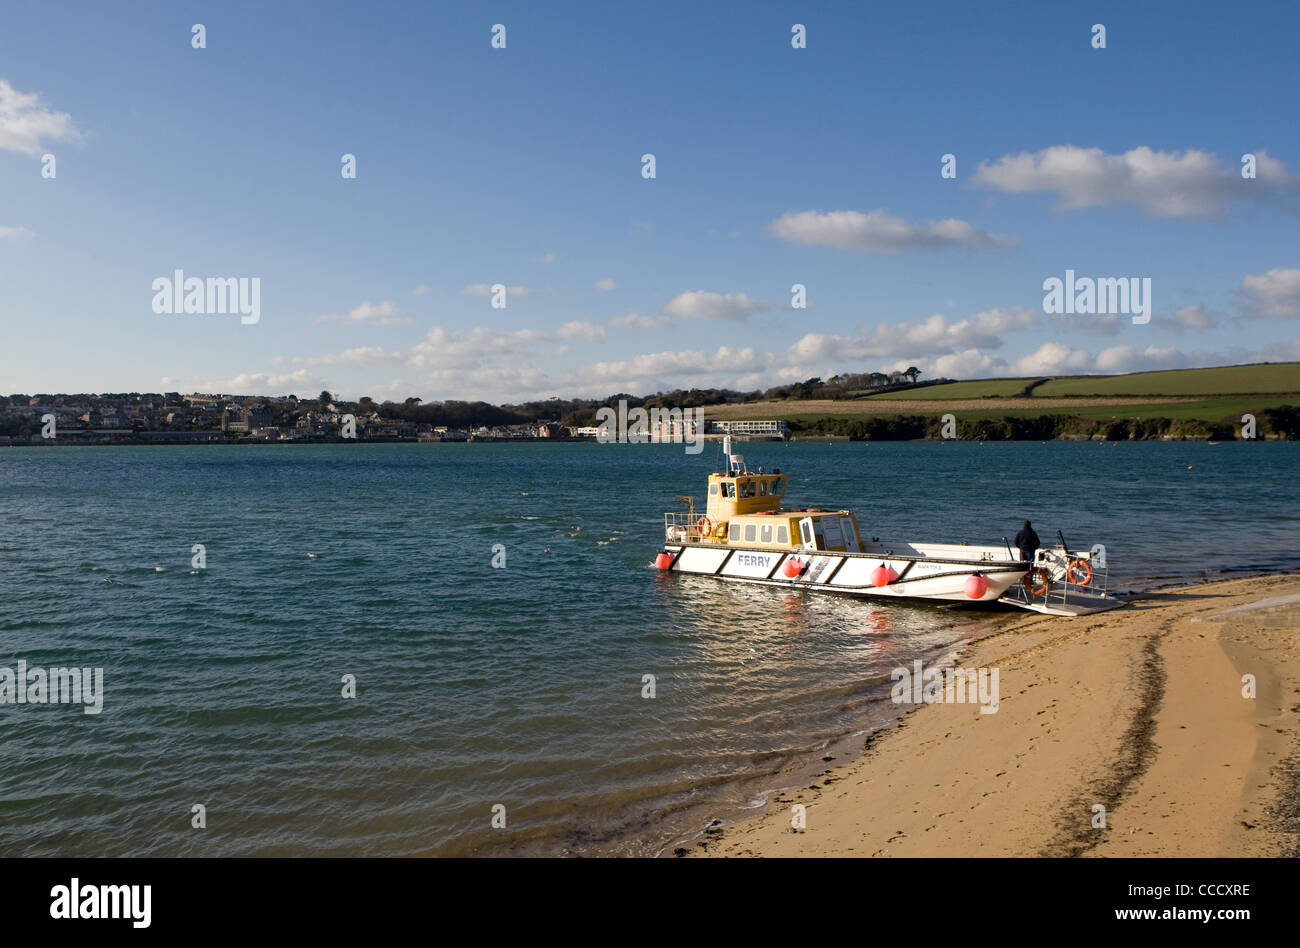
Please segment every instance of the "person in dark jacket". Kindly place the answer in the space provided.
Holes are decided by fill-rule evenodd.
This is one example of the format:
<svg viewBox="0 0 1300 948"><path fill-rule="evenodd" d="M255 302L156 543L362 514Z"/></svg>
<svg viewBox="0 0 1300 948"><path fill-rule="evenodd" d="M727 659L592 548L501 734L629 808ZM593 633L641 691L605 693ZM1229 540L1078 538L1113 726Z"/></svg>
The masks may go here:
<svg viewBox="0 0 1300 948"><path fill-rule="evenodd" d="M1022 528L1016 535L1014 542L1020 553L1022 562L1032 562L1036 551L1040 545L1039 537L1032 528L1030 521L1026 520Z"/></svg>

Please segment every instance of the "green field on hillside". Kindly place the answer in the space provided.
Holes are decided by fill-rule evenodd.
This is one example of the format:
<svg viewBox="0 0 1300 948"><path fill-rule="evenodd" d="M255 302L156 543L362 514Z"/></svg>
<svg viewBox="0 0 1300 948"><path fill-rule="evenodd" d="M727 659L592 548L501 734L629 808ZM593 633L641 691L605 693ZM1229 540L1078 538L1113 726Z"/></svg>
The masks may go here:
<svg viewBox="0 0 1300 948"><path fill-rule="evenodd" d="M1098 420L1163 418L1217 422L1222 421L1240 422L1242 414L1249 412L1257 414L1265 409L1288 404L1300 407L1300 394L1290 398L1273 396L1238 396L1182 402L1129 405L1087 405L1079 407L1012 408L998 407L995 400L987 408L971 409L954 408L949 412L960 420L994 420L1006 417L1036 417L1042 415L1058 415ZM873 410L869 399L860 403L861 411L845 410L834 417L848 420L898 416L902 413L895 410ZM793 422L814 422L828 417L827 412L802 412L798 410L799 402L791 402L791 411L779 414L782 419ZM935 411L917 411L916 415L935 416Z"/></svg>
<svg viewBox="0 0 1300 948"><path fill-rule="evenodd" d="M937 420L950 413L978 437L1168 437L1233 438L1247 412L1261 418L1271 436L1300 437L1296 422L1300 401L1300 362L1135 373L1130 375L970 380L938 384L850 399L811 399L713 406L716 418L782 418L791 424L796 437L843 436L887 439L935 436ZM1290 410L1265 412L1287 406Z"/></svg>
<svg viewBox="0 0 1300 948"><path fill-rule="evenodd" d="M992 379L955 382L922 387L917 389L906 389L869 396L868 400L873 398L882 400L929 399L963 399L993 397L1008 397L1017 395L1038 378L1021 378L1019 379Z"/></svg>
<svg viewBox="0 0 1300 948"><path fill-rule="evenodd" d="M1181 396L1204 395L1208 396L1265 393L1300 393L1300 363L1283 363L1147 372L1116 376L1082 376L1053 378L1032 390L1035 397L1093 395L1160 395ZM948 386L934 386L926 391L932 392Z"/></svg>

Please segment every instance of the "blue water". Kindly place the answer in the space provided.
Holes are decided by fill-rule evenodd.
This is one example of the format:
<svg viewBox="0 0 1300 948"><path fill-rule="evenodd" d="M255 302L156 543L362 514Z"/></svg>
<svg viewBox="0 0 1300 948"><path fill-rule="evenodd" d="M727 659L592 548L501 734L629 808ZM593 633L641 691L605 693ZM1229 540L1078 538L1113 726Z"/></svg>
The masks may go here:
<svg viewBox="0 0 1300 948"><path fill-rule="evenodd" d="M0 666L103 666L106 696L99 716L61 705L1 705L0 855L303 855L559 853L660 853L716 816L733 814L840 749L837 740L880 725L894 710L880 692L891 668L948 651L1005 621L998 614L870 602L659 574L651 564L676 494L701 492L717 448L690 457L679 446L567 444L316 445L0 449ZM791 474L790 501L856 509L866 537L996 543L1030 517L1045 541L1061 528L1072 547L1106 543L1114 589L1300 565L1300 446L1286 443L814 443L745 445L748 461ZM191 571L191 546L206 545L206 569ZM206 806L207 828L191 827L193 805ZM341 697L343 675L356 676L357 697ZM656 675L656 698L642 698L643 675ZM505 568L493 568L494 544L504 545ZM496 804L505 807L506 827L491 826Z"/></svg>

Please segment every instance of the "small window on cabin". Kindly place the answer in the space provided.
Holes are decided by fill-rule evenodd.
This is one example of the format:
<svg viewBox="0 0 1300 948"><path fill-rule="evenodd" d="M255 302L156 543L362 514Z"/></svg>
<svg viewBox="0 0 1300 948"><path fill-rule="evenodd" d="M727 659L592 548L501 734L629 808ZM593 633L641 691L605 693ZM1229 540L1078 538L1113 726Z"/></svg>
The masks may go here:
<svg viewBox="0 0 1300 948"><path fill-rule="evenodd" d="M777 528L777 544L788 544L789 540L788 528L784 525L779 525Z"/></svg>
<svg viewBox="0 0 1300 948"><path fill-rule="evenodd" d="M757 535L757 526L753 524L746 524L744 528L744 540L747 542L755 542Z"/></svg>
<svg viewBox="0 0 1300 948"><path fill-rule="evenodd" d="M758 491L758 497L764 497L768 496L768 481L764 480L757 481Z"/></svg>
<svg viewBox="0 0 1300 948"><path fill-rule="evenodd" d="M718 487L717 483L709 484L709 495L714 496L718 495Z"/></svg>
<svg viewBox="0 0 1300 948"><path fill-rule="evenodd" d="M735 499L736 493L735 482L723 482L722 487L722 495L724 499Z"/></svg>
<svg viewBox="0 0 1300 948"><path fill-rule="evenodd" d="M782 496L785 489L785 482L780 479L774 479L771 492L773 496Z"/></svg>
<svg viewBox="0 0 1300 948"><path fill-rule="evenodd" d="M729 539L733 541L740 541L740 525L734 523L729 525Z"/></svg>
<svg viewBox="0 0 1300 948"><path fill-rule="evenodd" d="M740 496L742 499L754 497L756 492L755 483L751 480L740 481Z"/></svg>
<svg viewBox="0 0 1300 948"><path fill-rule="evenodd" d="M772 542L773 528L771 524L766 524L761 527L760 538L760 542L767 544Z"/></svg>

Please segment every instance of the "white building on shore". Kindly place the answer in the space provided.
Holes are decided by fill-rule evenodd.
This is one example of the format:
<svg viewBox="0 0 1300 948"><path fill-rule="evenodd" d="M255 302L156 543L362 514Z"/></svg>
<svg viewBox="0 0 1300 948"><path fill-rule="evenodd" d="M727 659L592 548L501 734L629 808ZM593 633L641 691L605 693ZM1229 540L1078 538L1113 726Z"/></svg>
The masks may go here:
<svg viewBox="0 0 1300 948"><path fill-rule="evenodd" d="M743 436L787 438L789 431L788 423L783 420L732 420L730 421L709 421L708 426L708 432L715 434L726 434Z"/></svg>

